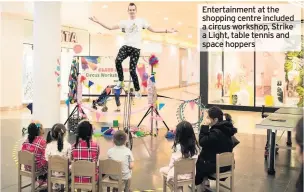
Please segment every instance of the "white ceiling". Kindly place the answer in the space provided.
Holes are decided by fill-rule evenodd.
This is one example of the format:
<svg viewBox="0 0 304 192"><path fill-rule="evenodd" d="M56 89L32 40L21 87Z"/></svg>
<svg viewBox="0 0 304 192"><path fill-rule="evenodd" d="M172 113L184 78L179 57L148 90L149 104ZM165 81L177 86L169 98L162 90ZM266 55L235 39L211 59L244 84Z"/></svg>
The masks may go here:
<svg viewBox="0 0 304 192"><path fill-rule="evenodd" d="M176 34L169 34L176 39L196 43L197 9L197 2L136 2L138 10L137 17L145 18L154 29L167 29L174 28L180 31ZM119 32L111 32L104 29L100 26L90 21L87 17L96 16L101 21L108 25L113 25L118 24L119 20L128 18L127 7L128 9L128 2L62 2L61 9L62 21L62 25L80 28L88 30L92 33L110 34ZM12 12L23 16L28 19L33 19L34 2L1 2L3 12ZM164 20L165 16L168 20Z"/></svg>
<svg viewBox="0 0 304 192"><path fill-rule="evenodd" d="M197 4L202 3L207 3L202 1L203 2L136 2L138 10L137 16L144 18L150 23L153 28L160 29L176 28L179 32L173 35L166 35L182 41L187 41L195 44L197 37ZM62 2L61 12L62 18L62 25L80 28L88 30L93 33L100 33L104 34L113 33L106 30L100 26L90 21L87 17L96 16L101 21L109 25L113 25L117 24L119 20L128 18L127 10L128 2L76 2L68 2ZM2 7L2 11L13 12L18 14L22 14L25 18L32 19L33 11L33 2L1 2ZM228 3L226 2L216 2L219 3ZM266 2L258 2L264 4ZM163 19L167 17L167 20Z"/></svg>

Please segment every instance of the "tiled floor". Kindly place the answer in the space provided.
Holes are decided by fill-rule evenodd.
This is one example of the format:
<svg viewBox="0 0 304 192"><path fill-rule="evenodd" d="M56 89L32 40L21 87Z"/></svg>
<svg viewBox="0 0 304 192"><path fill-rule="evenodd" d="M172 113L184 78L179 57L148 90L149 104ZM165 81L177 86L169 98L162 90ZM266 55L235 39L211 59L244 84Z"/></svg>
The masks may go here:
<svg viewBox="0 0 304 192"><path fill-rule="evenodd" d="M295 184L300 167L296 159L295 151L280 150L277 156L275 176L268 176L265 168L267 163L264 160L265 130L255 130L255 123L260 120L260 113L248 112L229 111L233 117L239 132L237 136L242 143L235 148L236 169L235 170L235 188L237 192L253 191L256 192L290 192L295 191ZM169 141L164 137L166 130L160 122L161 131L158 137L152 137L148 136L143 138L134 140L134 144L133 153L136 161L132 179L132 190L137 191L151 190L162 191L162 179L159 173L159 168L168 165L171 151L172 141ZM12 192L17 191L17 167L14 158L16 158L16 152L20 147L22 137L21 132L22 126L26 126L32 117L27 109L20 111L1 112L1 192ZM160 98L159 101L165 103L165 107L160 112L166 122L170 128L174 128L177 122L176 115L176 109L181 102L176 100ZM178 99L182 99L186 100L195 98L199 91L198 86L194 86L184 89L178 89L161 92L160 94ZM95 139L100 143L101 151L101 158L105 158L106 151L112 146L112 142L101 137ZM195 122L198 114L197 109L192 109L187 107L185 111L186 117L190 122ZM140 100L136 100L132 110L136 111L146 105L146 98ZM131 124L137 124L146 111L131 115ZM66 119L67 114L65 105L61 107L61 123ZM100 118L101 122L110 122L117 117L113 115ZM148 128L151 121L147 118L143 123L143 127ZM74 134L70 134L67 138L71 143L75 140ZM109 107L110 112L114 110L113 105L111 100ZM284 136L280 141L283 146L286 140ZM94 122L95 127L100 127L100 123ZM94 114L89 113L92 120L94 120ZM25 180L26 184L30 180ZM31 191L27 189L23 191Z"/></svg>

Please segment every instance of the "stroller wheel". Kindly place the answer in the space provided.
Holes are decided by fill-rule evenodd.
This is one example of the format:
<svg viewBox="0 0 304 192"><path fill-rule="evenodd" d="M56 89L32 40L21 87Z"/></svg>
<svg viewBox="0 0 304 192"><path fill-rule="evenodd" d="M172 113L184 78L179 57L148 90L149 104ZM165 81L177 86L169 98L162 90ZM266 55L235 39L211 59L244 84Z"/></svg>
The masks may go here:
<svg viewBox="0 0 304 192"><path fill-rule="evenodd" d="M102 112L107 112L108 108L106 106L102 108Z"/></svg>
<svg viewBox="0 0 304 192"><path fill-rule="evenodd" d="M96 103L96 101L94 99L92 103L92 108L96 110L97 110Z"/></svg>

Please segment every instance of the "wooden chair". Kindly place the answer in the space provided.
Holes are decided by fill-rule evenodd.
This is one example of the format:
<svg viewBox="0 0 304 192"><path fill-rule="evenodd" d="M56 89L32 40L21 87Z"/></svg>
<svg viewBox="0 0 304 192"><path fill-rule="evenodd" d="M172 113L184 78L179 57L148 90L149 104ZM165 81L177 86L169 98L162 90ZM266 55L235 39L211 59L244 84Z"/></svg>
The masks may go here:
<svg viewBox="0 0 304 192"><path fill-rule="evenodd" d="M97 186L96 179L96 163L94 162L87 161L83 160L79 160L75 162L72 162L71 175L71 181L72 179L71 186L71 191L74 192L76 188L78 190L76 191L84 190L88 190L94 192L96 192L96 184ZM91 183L75 183L75 177L77 177L80 176L91 177Z"/></svg>
<svg viewBox="0 0 304 192"><path fill-rule="evenodd" d="M126 181L123 181L122 178L122 166L121 162L116 161L111 159L107 159L105 160L100 160L99 165L99 192L103 192L103 186L115 188L118 188L118 192L121 192L123 188L124 190L125 191L129 191L130 185L130 180ZM109 178L111 176L118 176L118 180L113 180ZM103 178L102 175L105 175Z"/></svg>
<svg viewBox="0 0 304 192"><path fill-rule="evenodd" d="M56 156L50 156L48 159L48 191L52 191L52 184L56 183L61 185L65 185L66 190L68 191L69 187L69 160L60 156L54 155ZM57 177L52 175L52 172L60 172L64 173L65 176L61 177Z"/></svg>
<svg viewBox="0 0 304 192"><path fill-rule="evenodd" d="M195 159L182 159L179 161L175 162L174 167L174 179L167 182L167 175L163 175L163 191L166 192L166 188L167 186L169 187L171 191L177 192L179 187L183 187L183 191L184 190L188 188L188 185L195 186L195 168L196 170L195 163L196 163ZM182 175L180 174L191 174L192 179L182 180L178 180L178 175ZM191 187L191 191L193 192L195 191L195 187Z"/></svg>
<svg viewBox="0 0 304 192"><path fill-rule="evenodd" d="M234 162L235 164L234 158L234 154L230 152L224 152L226 153L218 154L217 153L216 160L216 173L209 176L212 178L216 180L216 192L219 192L220 188L220 186L224 187L224 188L229 190L232 192L234 192ZM229 187L219 182L221 181L219 180L225 178L230 178L230 187ZM220 173L220 169L221 167L225 167L227 166L231 166L231 170L226 172ZM213 190L208 187L204 187L210 191L212 191Z"/></svg>
<svg viewBox="0 0 304 192"><path fill-rule="evenodd" d="M27 151L19 151L18 154L18 192L20 192L25 188L31 186L31 191L34 192L35 192L36 188L35 187L36 178L44 174L37 171L36 172L35 155ZM31 178L31 183L27 185L23 186L21 186L22 184L22 176ZM22 165L25 166L31 166L31 171L22 170Z"/></svg>

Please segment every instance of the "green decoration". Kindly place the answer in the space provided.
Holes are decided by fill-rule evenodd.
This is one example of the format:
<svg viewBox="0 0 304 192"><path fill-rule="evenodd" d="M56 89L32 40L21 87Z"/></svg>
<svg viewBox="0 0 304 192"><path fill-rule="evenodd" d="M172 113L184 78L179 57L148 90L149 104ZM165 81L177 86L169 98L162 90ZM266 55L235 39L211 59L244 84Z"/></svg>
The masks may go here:
<svg viewBox="0 0 304 192"><path fill-rule="evenodd" d="M100 133L94 133L93 136L96 137L100 137L104 134Z"/></svg>
<svg viewBox="0 0 304 192"><path fill-rule="evenodd" d="M289 82L288 77L288 73L294 69L294 60L295 58L299 60L299 61L300 62L296 63L295 70L299 72L298 84L296 87L296 92L298 93L299 97L299 101L297 105L299 107L303 107L304 105L304 84L303 80L304 76L304 62L303 58L304 54L304 37L302 34L301 39L301 50L299 51L290 51L286 52L285 57L284 72L285 70L285 80L287 84L287 91L289 88L288 86Z"/></svg>
<svg viewBox="0 0 304 192"><path fill-rule="evenodd" d="M185 118L184 111L186 106L192 102L196 104L200 109L201 114L205 109L205 106L200 102L200 98L197 99L185 101L178 107L176 115L177 115L177 118L179 122L187 120ZM192 123L193 128L199 128L199 127L203 120L203 116L202 114L199 120L198 118L198 121L194 123Z"/></svg>
<svg viewBox="0 0 304 192"><path fill-rule="evenodd" d="M101 57L98 57L97 59L97 63L101 63Z"/></svg>
<svg viewBox="0 0 304 192"><path fill-rule="evenodd" d="M113 127L119 127L119 123L118 120L113 120Z"/></svg>
<svg viewBox="0 0 304 192"><path fill-rule="evenodd" d="M142 131L138 131L134 134L138 137L144 137L146 134Z"/></svg>

